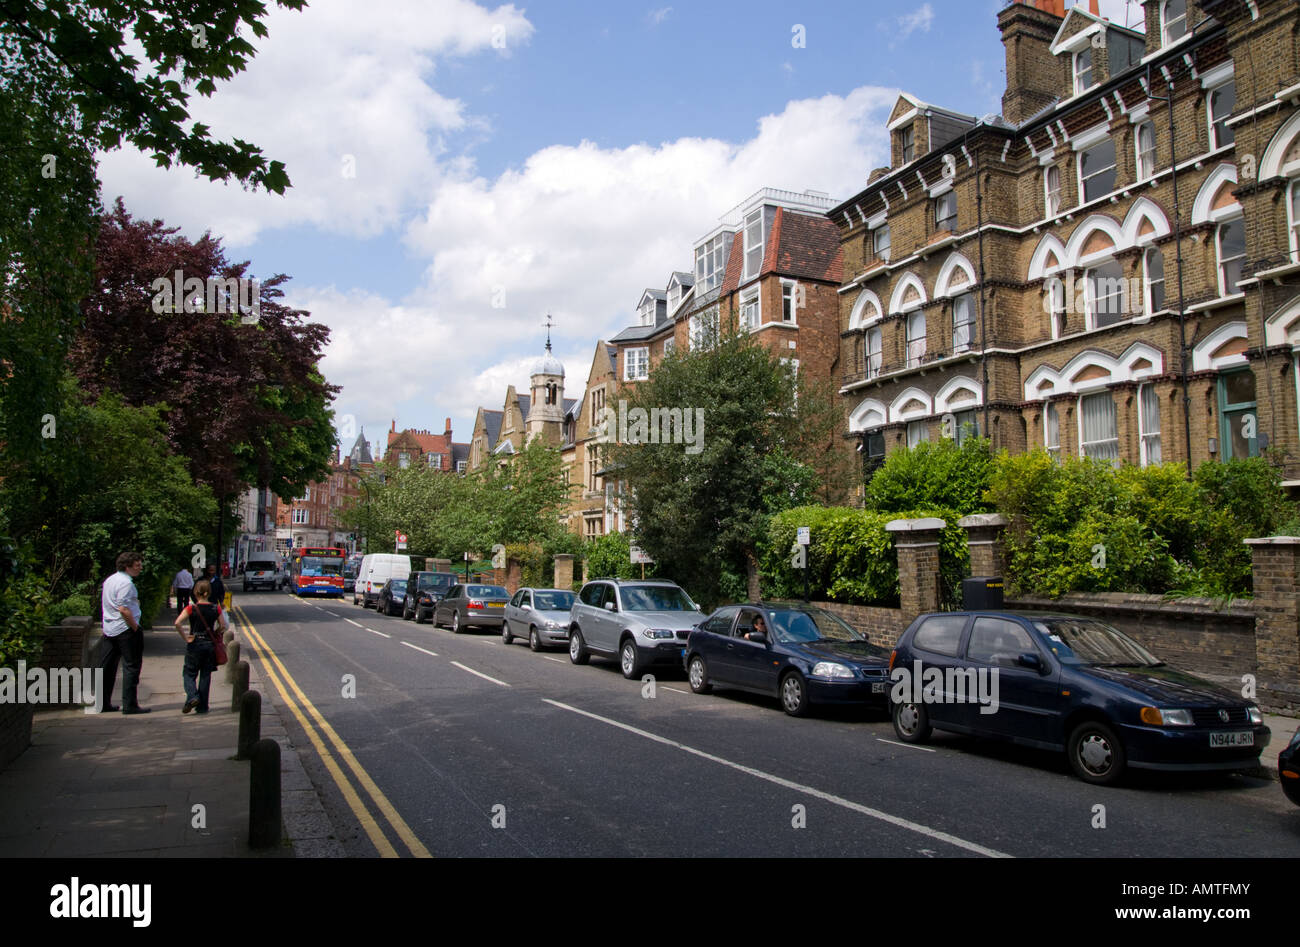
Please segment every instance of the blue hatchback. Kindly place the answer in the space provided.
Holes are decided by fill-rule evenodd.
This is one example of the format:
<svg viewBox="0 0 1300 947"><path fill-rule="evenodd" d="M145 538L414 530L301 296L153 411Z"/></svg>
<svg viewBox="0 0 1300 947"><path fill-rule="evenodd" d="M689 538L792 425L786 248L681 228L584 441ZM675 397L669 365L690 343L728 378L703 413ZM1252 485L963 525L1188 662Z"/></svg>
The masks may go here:
<svg viewBox="0 0 1300 947"><path fill-rule="evenodd" d="M847 703L873 703L886 708L889 650L874 644L830 612L812 606L782 603L752 603L721 607L689 633L683 658L692 690L698 694L708 694L714 684L733 687L780 698L782 708L791 716L804 716L812 704Z"/></svg>
<svg viewBox="0 0 1300 947"><path fill-rule="evenodd" d="M933 729L998 738L1045 749L1064 750L1076 776L1093 784L1113 784L1128 767L1171 770L1234 770L1254 767L1271 734L1258 707L1222 688L1166 665L1116 628L1091 618L1062 614L995 612L954 612L920 615L901 636L890 662L892 714L897 737L912 744L926 740Z"/></svg>

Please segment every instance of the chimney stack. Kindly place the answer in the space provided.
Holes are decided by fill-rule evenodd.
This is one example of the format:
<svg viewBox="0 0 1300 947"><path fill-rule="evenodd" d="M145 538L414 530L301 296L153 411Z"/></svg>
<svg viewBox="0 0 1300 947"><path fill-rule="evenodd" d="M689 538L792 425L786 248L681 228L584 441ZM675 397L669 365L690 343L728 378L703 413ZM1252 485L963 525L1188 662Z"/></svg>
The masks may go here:
<svg viewBox="0 0 1300 947"><path fill-rule="evenodd" d="M1018 124L1062 96L1067 86L1066 65L1051 53L1050 47L1065 15L1064 0L1019 0L999 11L998 20L1005 48L1007 87L1003 97L1003 116L1013 124Z"/></svg>

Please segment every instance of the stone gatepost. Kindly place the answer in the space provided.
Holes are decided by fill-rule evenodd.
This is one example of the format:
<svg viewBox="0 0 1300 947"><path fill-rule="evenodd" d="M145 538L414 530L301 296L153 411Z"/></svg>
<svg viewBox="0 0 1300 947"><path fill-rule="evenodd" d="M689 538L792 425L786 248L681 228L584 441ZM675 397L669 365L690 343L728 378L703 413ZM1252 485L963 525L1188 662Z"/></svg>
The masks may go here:
<svg viewBox="0 0 1300 947"><path fill-rule="evenodd" d="M522 573L523 563L518 559L512 558L508 558L506 562L505 577L504 584L508 592L512 597L522 584Z"/></svg>
<svg viewBox="0 0 1300 947"><path fill-rule="evenodd" d="M570 554L558 554L553 557L554 567L554 577L553 586L558 589L569 590L573 588L574 564L574 556Z"/></svg>
<svg viewBox="0 0 1300 947"><path fill-rule="evenodd" d="M1300 710L1300 537L1277 536L1244 540L1251 549L1254 596L1257 680L1259 701L1275 709Z"/></svg>
<svg viewBox="0 0 1300 947"><path fill-rule="evenodd" d="M444 573L452 571L452 561L449 559L435 558L427 561L430 565L430 570Z"/></svg>
<svg viewBox="0 0 1300 947"><path fill-rule="evenodd" d="M1004 577L1006 573L1006 556L1004 533L1007 521L1000 513L967 515L958 521L958 525L967 531L967 540L970 557L970 576L975 577Z"/></svg>
<svg viewBox="0 0 1300 947"><path fill-rule="evenodd" d="M894 537L900 582L900 610L908 622L920 613L939 609L940 585L939 537L947 522L938 518L892 520L885 527Z"/></svg>

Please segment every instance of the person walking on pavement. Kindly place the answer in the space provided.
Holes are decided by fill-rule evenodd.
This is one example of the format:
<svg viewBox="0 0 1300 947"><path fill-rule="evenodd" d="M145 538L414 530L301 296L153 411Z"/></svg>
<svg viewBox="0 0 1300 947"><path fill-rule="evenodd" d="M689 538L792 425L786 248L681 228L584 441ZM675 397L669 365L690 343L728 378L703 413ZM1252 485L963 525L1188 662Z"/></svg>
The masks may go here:
<svg viewBox="0 0 1300 947"><path fill-rule="evenodd" d="M201 714L209 712L210 675L217 667L213 634L223 634L229 625L221 605L210 602L212 590L211 583L202 579L194 588L195 602L178 615L174 623L174 628L188 644L181 678L187 698L181 712L186 715L192 711ZM188 618L189 632L182 631L182 624Z"/></svg>
<svg viewBox="0 0 1300 947"><path fill-rule="evenodd" d="M182 612L188 606L194 586L194 579L189 570L182 567L177 573L172 582L172 591L175 597L177 612Z"/></svg>
<svg viewBox="0 0 1300 947"><path fill-rule="evenodd" d="M103 683L98 698L100 711L114 711L119 708L110 703L120 661L123 667L121 712L126 715L149 713L151 708L139 707L137 696L143 653L143 633L140 623L141 611L134 579L142 572L142 556L135 552L123 552L116 559L117 572L104 581L102 592L102 618L104 642L107 647L100 663Z"/></svg>
<svg viewBox="0 0 1300 947"><path fill-rule="evenodd" d="M211 599L213 603L223 605L224 607L226 589L223 582L214 565L210 564L205 567L205 577L211 586Z"/></svg>

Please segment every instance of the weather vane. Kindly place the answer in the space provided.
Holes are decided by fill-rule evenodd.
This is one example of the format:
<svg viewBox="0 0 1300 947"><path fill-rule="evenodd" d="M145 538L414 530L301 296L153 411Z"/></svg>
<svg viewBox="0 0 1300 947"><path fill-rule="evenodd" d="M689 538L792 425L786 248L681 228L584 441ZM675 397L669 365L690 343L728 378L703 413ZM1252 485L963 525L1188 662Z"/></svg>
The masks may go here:
<svg viewBox="0 0 1300 947"><path fill-rule="evenodd" d="M545 324L547 329L546 351L551 353L551 346L550 331L553 324L551 315L548 313L546 318L547 320Z"/></svg>

